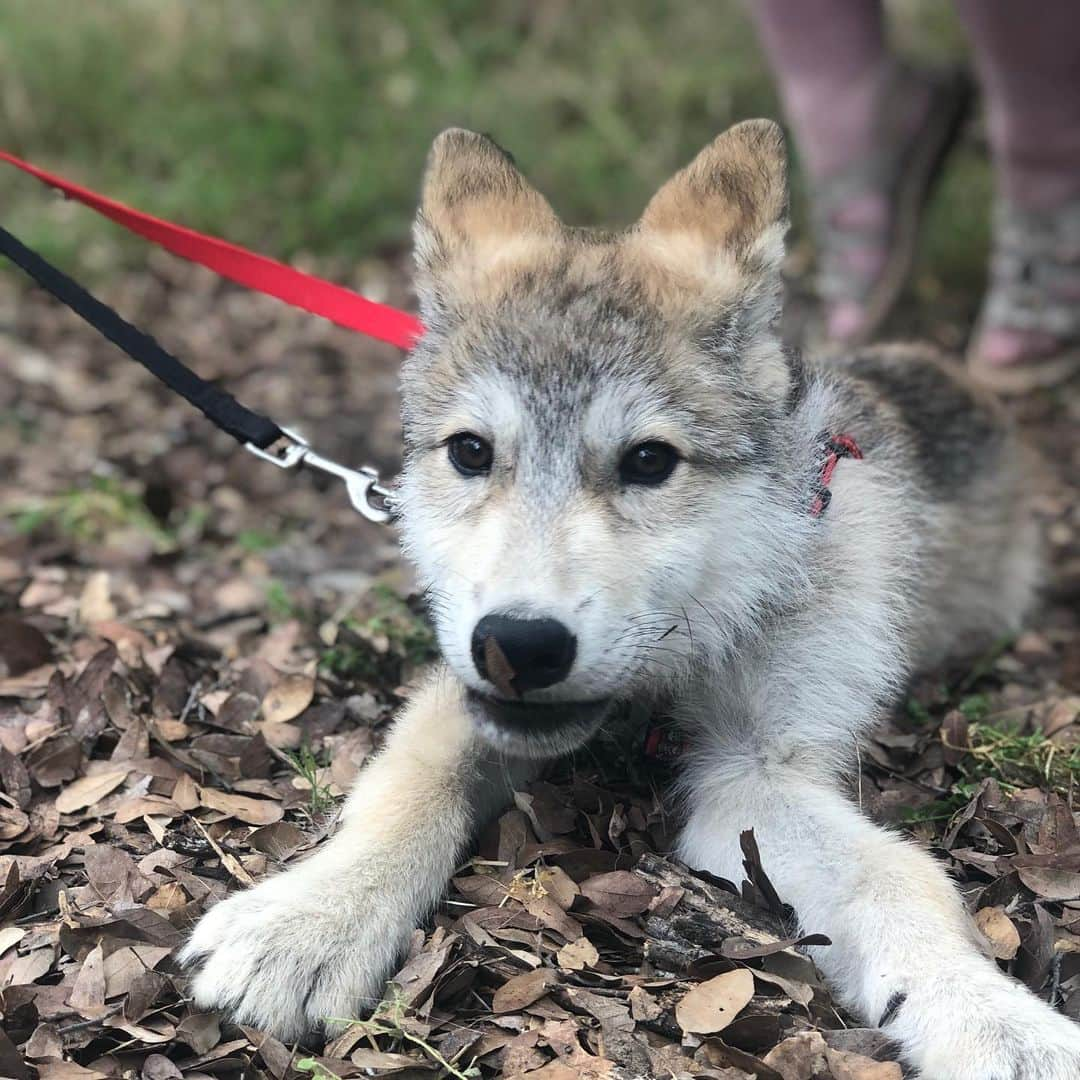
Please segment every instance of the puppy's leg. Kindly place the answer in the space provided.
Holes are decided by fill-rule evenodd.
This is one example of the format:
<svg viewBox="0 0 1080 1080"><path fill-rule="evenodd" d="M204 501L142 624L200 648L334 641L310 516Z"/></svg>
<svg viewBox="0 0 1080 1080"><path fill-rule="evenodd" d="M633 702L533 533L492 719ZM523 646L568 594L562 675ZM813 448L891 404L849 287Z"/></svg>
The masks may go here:
<svg viewBox="0 0 1080 1080"><path fill-rule="evenodd" d="M491 751L477 747L456 679L442 672L418 692L396 722L383 752L362 772L347 803L338 833L308 860L216 905L201 919L180 958L195 967L192 990L197 1005L225 1009L237 1020L286 1038L296 1038L328 1018L351 1018L378 1001L408 936L440 896L480 816L496 809L500 794L509 800L511 787L503 772L508 763L490 761Z"/></svg>
<svg viewBox="0 0 1080 1080"><path fill-rule="evenodd" d="M918 846L870 823L829 781L808 778L808 771L793 764L775 765L729 756L694 776L692 814L680 843L681 855L688 863L738 881L742 870L738 833L753 826L765 868L782 898L793 905L804 929L829 935L833 945L813 950L815 959L846 1005L871 1024L881 1024L927 1080L1076 1080L1080 1075L1080 1028L1000 971L982 951L977 934L944 871Z"/></svg>

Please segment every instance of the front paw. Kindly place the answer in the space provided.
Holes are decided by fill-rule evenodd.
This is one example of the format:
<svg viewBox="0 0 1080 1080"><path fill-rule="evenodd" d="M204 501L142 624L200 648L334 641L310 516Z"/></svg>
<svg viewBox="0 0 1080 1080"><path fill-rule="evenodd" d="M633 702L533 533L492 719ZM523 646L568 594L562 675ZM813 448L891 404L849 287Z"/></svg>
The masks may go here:
<svg viewBox="0 0 1080 1080"><path fill-rule="evenodd" d="M1077 1080L1080 1076L1080 1026L1038 999L1019 983L995 971L987 977L970 977L958 972L934 991L917 993L900 1005L885 1031L908 1048L910 1059L919 1067L921 1080Z"/></svg>
<svg viewBox="0 0 1080 1080"><path fill-rule="evenodd" d="M223 1010L237 1022L247 1024L286 1040L297 1040L329 1019L346 1019L370 1011L380 998L408 929L402 930L395 912L381 910L372 894L344 894L336 883L304 880L303 871L282 874L218 903L201 919L180 955L180 962L193 968L192 996L199 1008Z"/></svg>

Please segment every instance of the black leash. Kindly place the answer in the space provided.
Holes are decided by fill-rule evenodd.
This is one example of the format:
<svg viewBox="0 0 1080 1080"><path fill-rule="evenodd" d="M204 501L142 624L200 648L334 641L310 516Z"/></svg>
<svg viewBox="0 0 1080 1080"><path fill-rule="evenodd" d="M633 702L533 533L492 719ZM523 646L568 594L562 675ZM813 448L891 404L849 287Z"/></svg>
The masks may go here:
<svg viewBox="0 0 1080 1080"><path fill-rule="evenodd" d="M198 409L214 424L242 443L265 449L284 436L282 429L270 419L243 406L230 395L203 379L162 347L151 337L138 329L0 226L0 252L27 273L34 281L166 385Z"/></svg>
<svg viewBox="0 0 1080 1080"><path fill-rule="evenodd" d="M208 420L240 442L249 451L279 467L290 468L306 464L344 479L354 507L371 520L381 522L389 520L388 492L380 486L377 474L371 469L352 470L314 453L303 437L239 403L235 398L202 378L157 343L150 335L142 332L0 226L0 251L43 288L144 368L202 412ZM279 441L288 443L277 453L268 448Z"/></svg>

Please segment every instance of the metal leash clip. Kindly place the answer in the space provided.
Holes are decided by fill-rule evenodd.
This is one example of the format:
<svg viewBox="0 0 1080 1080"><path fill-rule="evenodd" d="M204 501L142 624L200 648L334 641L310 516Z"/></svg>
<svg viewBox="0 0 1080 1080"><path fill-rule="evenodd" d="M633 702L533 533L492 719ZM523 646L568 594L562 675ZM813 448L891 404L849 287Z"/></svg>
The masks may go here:
<svg viewBox="0 0 1080 1080"><path fill-rule="evenodd" d="M343 480L353 507L369 520L378 523L387 523L392 519L391 492L380 483L377 471L367 466L356 469L350 469L315 453L305 439L293 430L282 426L281 430L291 443L278 451L265 450L250 442L244 444L244 448L256 456L282 469L289 469L305 465L335 476Z"/></svg>

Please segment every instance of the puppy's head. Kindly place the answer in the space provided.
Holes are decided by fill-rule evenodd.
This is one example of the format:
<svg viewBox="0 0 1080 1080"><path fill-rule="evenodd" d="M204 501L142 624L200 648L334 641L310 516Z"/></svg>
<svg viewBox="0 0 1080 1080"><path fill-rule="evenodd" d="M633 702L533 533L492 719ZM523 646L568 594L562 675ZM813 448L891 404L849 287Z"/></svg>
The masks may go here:
<svg viewBox="0 0 1080 1080"><path fill-rule="evenodd" d="M401 491L405 545L427 587L443 655L467 686L479 730L511 753L542 755L566 750L591 735L615 699L685 677L696 658L718 655L759 606L777 548L767 503L770 444L792 396L793 375L775 337L786 204L785 161L780 130L769 121L750 121L728 130L658 191L635 226L615 235L566 228L499 147L481 135L453 129L438 136L431 153L415 230L418 292L427 333L406 364L403 379L406 468Z"/></svg>

